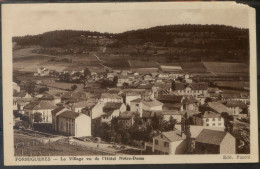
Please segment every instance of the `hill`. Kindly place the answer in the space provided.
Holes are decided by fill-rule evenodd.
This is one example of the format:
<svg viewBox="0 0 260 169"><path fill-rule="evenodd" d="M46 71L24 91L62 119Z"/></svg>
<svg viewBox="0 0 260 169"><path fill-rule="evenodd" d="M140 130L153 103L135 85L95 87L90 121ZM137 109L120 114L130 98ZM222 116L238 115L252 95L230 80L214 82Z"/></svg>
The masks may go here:
<svg viewBox="0 0 260 169"><path fill-rule="evenodd" d="M124 59L144 60L162 62L232 62L249 63L249 29L242 29L229 26L219 25L167 25L165 26L159 26L146 29L133 30L117 34L83 31L66 30L47 32L39 35L19 37L13 37L13 42L22 47L26 46L35 45L45 48L63 48L67 52L56 52L56 49L40 50L43 51L52 51L52 53L62 54L64 53L68 54L73 53L76 49L79 53L96 52L103 48L107 48L103 52L103 56L107 54L111 55L115 54L120 56Z"/></svg>

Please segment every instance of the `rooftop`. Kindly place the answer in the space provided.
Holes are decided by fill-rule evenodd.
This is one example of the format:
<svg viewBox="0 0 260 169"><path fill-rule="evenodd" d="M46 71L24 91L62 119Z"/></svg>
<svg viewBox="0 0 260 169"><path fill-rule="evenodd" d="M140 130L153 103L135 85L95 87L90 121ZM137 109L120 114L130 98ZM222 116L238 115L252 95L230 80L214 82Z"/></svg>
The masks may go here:
<svg viewBox="0 0 260 169"><path fill-rule="evenodd" d="M225 136L226 136L227 132L223 131L212 130L208 129L203 129L198 136L195 141L198 142L203 143L216 145L220 145Z"/></svg>
<svg viewBox="0 0 260 169"><path fill-rule="evenodd" d="M42 100L38 101L32 102L28 104L24 107L24 109L35 110L42 110L51 109L55 109L56 107L56 106L48 102Z"/></svg>

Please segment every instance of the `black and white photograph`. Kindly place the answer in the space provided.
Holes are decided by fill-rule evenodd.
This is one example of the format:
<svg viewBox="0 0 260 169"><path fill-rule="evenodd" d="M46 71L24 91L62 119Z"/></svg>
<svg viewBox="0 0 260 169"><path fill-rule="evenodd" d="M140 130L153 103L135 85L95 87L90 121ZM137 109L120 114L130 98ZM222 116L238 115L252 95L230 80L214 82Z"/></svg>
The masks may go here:
<svg viewBox="0 0 260 169"><path fill-rule="evenodd" d="M76 163L87 164L88 160L95 164L118 163L146 163L154 158L154 163L183 163L188 156L194 164L196 158L200 163L217 162L249 162L258 160L256 78L255 28L250 28L255 22L251 9L245 5L213 3L188 6L184 3L161 3L125 3L89 4L28 4L4 5L3 14L6 18L7 32L5 39L8 53L3 56L3 67L9 67L3 70L4 80L8 81L8 85L4 84L4 99L10 106L5 107L4 117L7 119L3 126L8 128L8 140L3 143L14 150L6 152L13 158L5 159L10 164L18 163L26 165L48 162L60 164Z"/></svg>

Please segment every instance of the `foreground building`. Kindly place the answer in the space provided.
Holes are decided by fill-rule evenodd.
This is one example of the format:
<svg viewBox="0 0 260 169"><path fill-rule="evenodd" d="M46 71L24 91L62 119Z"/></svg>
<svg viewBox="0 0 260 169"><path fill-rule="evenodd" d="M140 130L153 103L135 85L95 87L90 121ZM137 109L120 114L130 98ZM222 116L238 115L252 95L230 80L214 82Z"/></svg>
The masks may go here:
<svg viewBox="0 0 260 169"><path fill-rule="evenodd" d="M186 143L185 138L186 140L186 135L181 132L182 131L176 130L175 131L163 132L160 134L154 137L153 138L153 142L151 143L147 142L146 145L146 149L147 151L151 151L155 154L167 154L171 155L178 154L184 154L186 149Z"/></svg>
<svg viewBox="0 0 260 169"><path fill-rule="evenodd" d="M229 133L224 131L220 131L205 129L203 129L198 136L195 141L195 153L200 154L235 154L236 152L236 139Z"/></svg>
<svg viewBox="0 0 260 169"><path fill-rule="evenodd" d="M91 136L91 118L88 116L82 113L79 113L66 110L66 111L59 113L61 114L56 115L56 119L54 122L53 127L55 124L56 128L56 132L57 131L65 135L79 137Z"/></svg>

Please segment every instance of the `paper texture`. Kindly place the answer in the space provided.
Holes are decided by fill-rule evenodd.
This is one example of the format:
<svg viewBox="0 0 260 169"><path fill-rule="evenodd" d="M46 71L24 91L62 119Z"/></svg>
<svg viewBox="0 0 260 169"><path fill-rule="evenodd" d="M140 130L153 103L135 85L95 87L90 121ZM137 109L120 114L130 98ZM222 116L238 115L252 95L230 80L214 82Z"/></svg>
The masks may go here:
<svg viewBox="0 0 260 169"><path fill-rule="evenodd" d="M188 3L166 2L167 3L156 2L152 3L106 3L34 4L2 4L2 27L3 33L2 50L4 138L4 165L93 165L126 164L168 164L191 163L245 163L258 162L258 140L256 64L256 38L255 9L233 2L198 2Z"/></svg>

